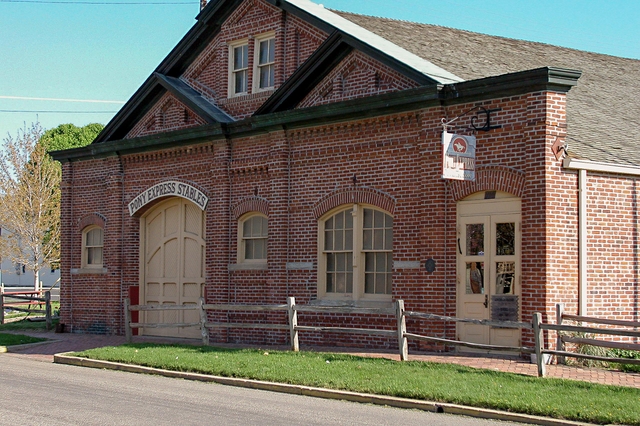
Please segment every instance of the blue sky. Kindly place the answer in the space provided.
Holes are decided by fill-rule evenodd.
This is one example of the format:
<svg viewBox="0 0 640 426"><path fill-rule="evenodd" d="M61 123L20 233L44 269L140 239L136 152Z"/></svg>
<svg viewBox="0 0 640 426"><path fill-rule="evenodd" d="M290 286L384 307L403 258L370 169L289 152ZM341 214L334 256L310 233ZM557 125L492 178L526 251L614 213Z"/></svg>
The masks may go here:
<svg viewBox="0 0 640 426"><path fill-rule="evenodd" d="M83 125L93 122L106 124L152 72L194 23L199 7L199 0L0 0L0 139L16 134L18 129L38 120L45 129L64 123ZM358 13L439 25L501 36L547 43L612 55L640 59L640 0L340 0L314 0L326 7Z"/></svg>

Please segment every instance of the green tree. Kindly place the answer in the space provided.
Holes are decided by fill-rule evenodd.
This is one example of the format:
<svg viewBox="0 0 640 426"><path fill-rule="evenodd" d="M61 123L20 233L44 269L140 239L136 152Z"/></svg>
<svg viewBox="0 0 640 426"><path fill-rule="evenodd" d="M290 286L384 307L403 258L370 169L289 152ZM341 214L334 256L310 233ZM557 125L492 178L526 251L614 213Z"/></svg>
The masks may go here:
<svg viewBox="0 0 640 426"><path fill-rule="evenodd" d="M61 166L48 155L48 151L78 147L91 143L104 126L97 124L93 124L80 128L70 124L61 125L46 132L37 123L18 131L15 139L10 135L4 140L0 152L0 222L9 232L0 239L1 252L13 262L21 264L34 273L34 289L39 291L39 270L48 265L57 268L60 258L60 192Z"/></svg>
<svg viewBox="0 0 640 426"><path fill-rule="evenodd" d="M82 127L78 127L72 124L61 124L55 128L45 131L40 141L44 146L47 151L54 151L82 147L92 143L105 126L96 122Z"/></svg>

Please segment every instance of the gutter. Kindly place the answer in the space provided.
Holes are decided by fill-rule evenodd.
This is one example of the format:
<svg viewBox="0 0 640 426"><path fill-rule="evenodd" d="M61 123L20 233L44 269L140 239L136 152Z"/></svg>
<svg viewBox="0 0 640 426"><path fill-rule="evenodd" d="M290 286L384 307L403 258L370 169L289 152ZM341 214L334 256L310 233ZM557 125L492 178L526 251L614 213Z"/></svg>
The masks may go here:
<svg viewBox="0 0 640 426"><path fill-rule="evenodd" d="M588 197L587 184L588 179L587 172L592 172L618 174L633 176L640 176L640 166L622 165L571 158L565 158L563 161L563 168L578 171L579 211L579 290L578 294L579 300L578 310L578 315L583 316L587 316L587 294L588 282L587 269L588 265L587 244L587 227L588 223L587 212L587 199Z"/></svg>

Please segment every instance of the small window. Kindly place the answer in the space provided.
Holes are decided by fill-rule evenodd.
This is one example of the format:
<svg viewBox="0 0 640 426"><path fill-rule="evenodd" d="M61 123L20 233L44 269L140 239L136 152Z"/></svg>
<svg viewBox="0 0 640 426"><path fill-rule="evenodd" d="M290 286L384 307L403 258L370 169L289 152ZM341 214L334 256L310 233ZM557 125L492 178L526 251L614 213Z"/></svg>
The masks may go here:
<svg viewBox="0 0 640 426"><path fill-rule="evenodd" d="M248 92L248 69L249 65L248 60L248 45L246 41L244 42L230 46L230 96L245 94Z"/></svg>
<svg viewBox="0 0 640 426"><path fill-rule="evenodd" d="M83 233L83 268L103 268L103 229L95 226L86 229Z"/></svg>
<svg viewBox="0 0 640 426"><path fill-rule="evenodd" d="M259 214L249 214L239 221L239 237L238 262L261 263L266 262L267 258L268 226L268 221L266 216Z"/></svg>
<svg viewBox="0 0 640 426"><path fill-rule="evenodd" d="M255 64L254 81L255 91L272 89L274 86L275 56L275 39L272 35L267 38L261 38L256 40L255 52L256 56Z"/></svg>

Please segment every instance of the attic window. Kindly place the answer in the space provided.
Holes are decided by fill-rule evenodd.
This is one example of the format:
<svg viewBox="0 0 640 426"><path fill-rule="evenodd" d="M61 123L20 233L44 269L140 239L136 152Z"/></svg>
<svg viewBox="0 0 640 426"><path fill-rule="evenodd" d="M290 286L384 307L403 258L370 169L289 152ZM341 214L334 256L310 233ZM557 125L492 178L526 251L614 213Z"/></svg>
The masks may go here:
<svg viewBox="0 0 640 426"><path fill-rule="evenodd" d="M255 57L254 62L255 66L254 73L254 92L271 89L274 87L275 55L275 37L273 33L269 33L258 37L256 37L255 52Z"/></svg>
<svg viewBox="0 0 640 426"><path fill-rule="evenodd" d="M230 73L229 96L245 94L248 92L248 41L244 40L230 45Z"/></svg>

